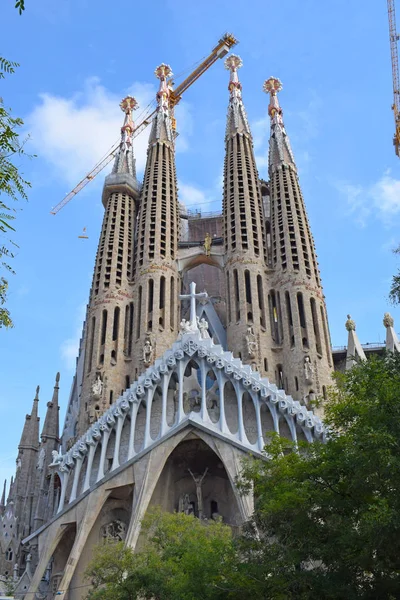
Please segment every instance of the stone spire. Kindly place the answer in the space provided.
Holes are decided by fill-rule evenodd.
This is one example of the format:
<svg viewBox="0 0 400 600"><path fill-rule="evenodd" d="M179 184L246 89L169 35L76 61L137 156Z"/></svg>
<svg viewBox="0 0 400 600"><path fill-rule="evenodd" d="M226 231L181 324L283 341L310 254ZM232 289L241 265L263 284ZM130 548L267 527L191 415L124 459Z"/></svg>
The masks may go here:
<svg viewBox="0 0 400 600"><path fill-rule="evenodd" d="M63 440L63 444L73 444L74 440L85 432L89 425L99 418L106 408L115 401L130 383L131 367L133 319L133 263L136 221L140 191L140 187L137 181L132 141L134 126L131 112L137 108L137 102L132 96L128 96L121 101L120 106L125 115L121 133L121 143L115 161L112 173L105 178L102 199L105 210L97 253L93 279L84 333L83 350L85 357L83 366L77 374L77 380L82 379L82 386L69 401L79 407L79 411L69 429L74 435L67 440Z"/></svg>
<svg viewBox="0 0 400 600"><path fill-rule="evenodd" d="M232 54L229 55L224 64L226 69L230 71L230 81L228 87L230 94L230 99L228 107L226 130L226 136L227 136L237 133L245 133L251 136L249 125L241 94L242 86L238 77L238 69L242 67L243 63L239 56Z"/></svg>
<svg viewBox="0 0 400 600"><path fill-rule="evenodd" d="M44 424L42 431L41 436L42 443L48 440L53 440L59 445L59 410L58 399L59 385L60 373L57 373L55 383L53 394L52 401L47 403L47 411Z"/></svg>
<svg viewBox="0 0 400 600"><path fill-rule="evenodd" d="M0 502L0 517L4 512L4 511L6 504L6 485L7 481L5 479L4 483L3 490Z"/></svg>
<svg viewBox="0 0 400 600"><path fill-rule="evenodd" d="M37 451L39 444L39 424L40 420L38 415L39 392L40 388L41 387L37 386L35 396L31 413L26 415L25 422L19 446L17 447L21 450L26 449L31 449Z"/></svg>
<svg viewBox="0 0 400 600"><path fill-rule="evenodd" d="M393 352L395 351L400 352L400 343L397 335L394 329L394 320L390 313L385 312L383 320L383 323L386 329L386 350Z"/></svg>
<svg viewBox="0 0 400 600"><path fill-rule="evenodd" d="M270 211L265 228L271 232L271 263L274 273L269 294L270 320L274 347L275 377L293 397L307 403L315 397L325 396L327 386L331 384L331 375L333 364L325 303L312 234L300 186L296 165L285 128L277 94L283 88L279 79L271 77L264 82L263 89L270 97L268 111L271 122L269 147Z"/></svg>
<svg viewBox="0 0 400 600"><path fill-rule="evenodd" d="M265 296L266 284L266 248L264 236L262 199L258 174L255 162L252 137L242 99L242 87L238 77L238 69L243 65L240 57L231 54L225 61L225 66L230 72L228 109L225 142L224 183L223 210L226 260L227 320L227 343L229 348L235 349L244 362L258 368L263 374L268 375L266 367L270 358L266 335L267 322Z"/></svg>
<svg viewBox="0 0 400 600"><path fill-rule="evenodd" d="M136 319L134 337L135 341L133 354L134 369L132 373L133 377L146 368L175 341L178 331L178 312L179 274L176 260L177 256L180 223L174 145L175 133L170 105L170 86L168 80L172 75L171 67L163 63L155 69L155 74L160 83L156 98L158 105L149 140L144 178L139 210L135 268L135 303Z"/></svg>
<svg viewBox="0 0 400 600"><path fill-rule="evenodd" d="M9 491L7 498L7 504L12 501L13 501L14 497L14 478L12 475L11 477Z"/></svg>
<svg viewBox="0 0 400 600"><path fill-rule="evenodd" d="M288 136L287 135L283 121L283 111L279 104L277 93L282 90L282 84L280 80L274 77L271 77L263 83L263 90L270 95L270 101L268 111L271 121L271 134L269 148L269 169L273 170L283 163L290 164L293 169L297 171Z"/></svg>
<svg viewBox="0 0 400 600"><path fill-rule="evenodd" d="M155 76L160 80L159 89L156 96L158 106L156 115L153 121L151 132L149 138L149 147L156 142L168 142L173 143L175 139L175 133L173 127L173 119L171 111L169 98L171 89L168 80L173 75L171 67L164 62L155 69Z"/></svg>
<svg viewBox="0 0 400 600"><path fill-rule="evenodd" d="M136 163L133 150L132 137L134 129L134 123L132 117L132 112L138 108L138 104L135 98L131 96L126 96L120 103L120 108L125 114L124 124L121 128L121 140L120 147L114 162L112 173L129 174L136 180Z"/></svg>
<svg viewBox="0 0 400 600"><path fill-rule="evenodd" d="M347 315L347 319L345 325L346 329L348 332L348 340L346 356L346 370L348 370L354 366L357 362L357 360L366 360L366 356L356 333L356 326L355 322L350 315Z"/></svg>

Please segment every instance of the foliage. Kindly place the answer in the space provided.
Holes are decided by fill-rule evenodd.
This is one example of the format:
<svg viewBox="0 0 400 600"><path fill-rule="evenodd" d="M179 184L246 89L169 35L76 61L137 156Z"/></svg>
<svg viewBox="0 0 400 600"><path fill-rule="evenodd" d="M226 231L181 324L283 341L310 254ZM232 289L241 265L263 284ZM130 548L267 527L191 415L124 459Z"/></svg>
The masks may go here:
<svg viewBox="0 0 400 600"><path fill-rule="evenodd" d="M15 218L15 208L11 207L9 201L17 201L21 198L27 199L26 189L30 187L30 183L24 179L15 163L15 159L26 154L24 150L24 142L20 141L19 131L23 125L22 119L13 117L10 110L5 107L0 97L0 237L0 268L14 274L8 260L14 257L13 248L18 246L7 236L15 230L11 223ZM7 279L0 277L0 327L11 327L12 323L9 312L5 307L8 284ZM4 79L5 75L14 73L19 64L0 57L0 79Z"/></svg>
<svg viewBox="0 0 400 600"><path fill-rule="evenodd" d="M277 599L392 599L400 597L400 355L388 354L357 365L349 372L338 377L337 388L331 391L330 401L327 406L325 422L331 431L327 444L317 443L301 446L300 452L285 452L289 443L277 438L267 447L272 461L247 461L241 484L243 492L253 485L256 499L255 515L240 543L242 558L248 564L248 573L257 583L253 597Z"/></svg>
<svg viewBox="0 0 400 600"><path fill-rule="evenodd" d="M398 270L397 274L392 277L392 281L389 296L390 301L394 304L399 304L400 302L400 270ZM395 255L396 254L400 254L400 246L394 250Z"/></svg>
<svg viewBox="0 0 400 600"><path fill-rule="evenodd" d="M131 600L137 598L144 600L189 600L197 598L205 600L221 600L240 596L230 596L227 584L234 554L230 528L220 523L212 521L205 523L190 515L163 513L159 509L149 513L142 523L143 539L143 546L139 552L135 553L129 548L124 548L122 543L102 545L98 547L93 560L85 576L93 583L93 588L87 596L87 600Z"/></svg>

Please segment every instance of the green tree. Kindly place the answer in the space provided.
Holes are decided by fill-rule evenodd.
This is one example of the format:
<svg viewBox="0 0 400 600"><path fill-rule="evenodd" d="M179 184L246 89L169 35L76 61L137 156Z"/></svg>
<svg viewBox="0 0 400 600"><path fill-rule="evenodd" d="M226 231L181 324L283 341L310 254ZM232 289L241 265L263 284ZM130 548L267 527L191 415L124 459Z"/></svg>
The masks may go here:
<svg viewBox="0 0 400 600"><path fill-rule="evenodd" d="M142 523L143 546L139 552L135 553L121 543L100 545L97 549L93 560L86 574L94 586L87 596L88 600L132 600L138 598L142 600L190 600L194 599L219 600L243 597L236 595L230 595L228 580L232 579L231 572L235 554L230 527L211 521L206 524L192 516L181 514L162 513L159 509L149 513Z"/></svg>
<svg viewBox="0 0 400 600"><path fill-rule="evenodd" d="M27 199L26 189L30 187L30 183L24 179L15 163L15 159L25 155L24 142L21 141L19 132L24 122L19 118L13 117L10 109L6 108L1 97L0 99L0 269L8 273L14 273L9 261L14 255L12 250L18 246L8 237L15 230L11 223L15 218L15 208L10 205L10 201L14 202L20 199ZM0 275L0 328L13 326L9 312L5 306L7 296L8 282L4 275ZM0 79L4 78L6 74L13 74L18 64L0 57Z"/></svg>
<svg viewBox="0 0 400 600"><path fill-rule="evenodd" d="M390 287L389 297L390 301L394 304L399 304L400 302L400 270L398 270L397 274L395 274L392 278L391 289ZM400 246L393 251L396 254L400 254Z"/></svg>
<svg viewBox="0 0 400 600"><path fill-rule="evenodd" d="M400 355L388 354L383 357L375 357L354 367L351 371L339 377L326 409L325 421L330 433L327 442L301 445L300 452L286 452L289 444L280 438L273 439L268 451L271 457L269 461L247 461L241 484L244 492L252 485L257 503L255 513L240 544L241 559L247 564L248 574L255 583L254 598L322 600L327 599L400 599Z"/></svg>

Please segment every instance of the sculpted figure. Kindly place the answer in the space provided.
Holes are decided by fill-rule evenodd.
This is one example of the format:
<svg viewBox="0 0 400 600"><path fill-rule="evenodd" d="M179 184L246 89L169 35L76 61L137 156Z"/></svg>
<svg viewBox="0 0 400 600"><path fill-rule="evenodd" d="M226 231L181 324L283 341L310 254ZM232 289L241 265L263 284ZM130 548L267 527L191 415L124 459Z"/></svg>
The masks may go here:
<svg viewBox="0 0 400 600"><path fill-rule="evenodd" d="M208 327L209 327L208 323L204 318L200 319L197 316L197 325L200 332L200 335L202 339L209 339L210 337L208 331Z"/></svg>
<svg viewBox="0 0 400 600"><path fill-rule="evenodd" d="M103 390L103 383L101 379L100 380L100 375L97 375L97 379L95 381L92 386L92 391L95 398L100 398Z"/></svg>
<svg viewBox="0 0 400 600"><path fill-rule="evenodd" d="M198 506L198 515L199 519L203 519L203 506L202 485L203 481L208 471L208 467L207 467L204 472L202 476L195 476L190 469L188 469L195 483L196 487L196 491Z"/></svg>
<svg viewBox="0 0 400 600"><path fill-rule="evenodd" d="M183 334L192 332L191 323L185 319L181 319L183 320L180 323L180 334Z"/></svg>
<svg viewBox="0 0 400 600"><path fill-rule="evenodd" d="M246 338L247 350L250 358L254 358L256 355L256 351L257 353L258 346L255 334L252 325L248 325L247 329Z"/></svg>
<svg viewBox="0 0 400 600"><path fill-rule="evenodd" d="M45 449L42 447L39 454L37 465L37 469L40 471L42 471L44 466L45 456Z"/></svg>
<svg viewBox="0 0 400 600"><path fill-rule="evenodd" d="M310 356L306 356L304 362L304 373L306 382L312 382L314 375L314 368L310 360Z"/></svg>
<svg viewBox="0 0 400 600"><path fill-rule="evenodd" d="M204 241L204 252L206 256L210 256L211 247L212 243L212 239L209 233L206 233Z"/></svg>
<svg viewBox="0 0 400 600"><path fill-rule="evenodd" d="M55 465L61 463L62 459L62 455L57 452L59 451L53 450L52 453L52 463L50 464Z"/></svg>
<svg viewBox="0 0 400 600"><path fill-rule="evenodd" d="M151 342L149 338L146 338L145 343L143 349L143 360L145 365L150 365L153 361L153 357L154 353L153 348Z"/></svg>

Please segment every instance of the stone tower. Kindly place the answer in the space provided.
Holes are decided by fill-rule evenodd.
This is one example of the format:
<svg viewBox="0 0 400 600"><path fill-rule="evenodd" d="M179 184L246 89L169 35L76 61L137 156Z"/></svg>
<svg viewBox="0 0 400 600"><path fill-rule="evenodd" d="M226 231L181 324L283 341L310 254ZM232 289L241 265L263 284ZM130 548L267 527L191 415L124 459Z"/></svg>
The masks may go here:
<svg viewBox="0 0 400 600"><path fill-rule="evenodd" d="M180 289L180 281L177 265L177 256L179 232L179 207L178 203L174 145L176 134L169 104L170 89L166 79L172 76L171 67L162 63L154 72L161 83L157 95L158 107L149 138L147 157L138 220L135 272L135 309L134 354L135 376L142 371L167 349L173 343L178 333L178 296Z"/></svg>
<svg viewBox="0 0 400 600"><path fill-rule="evenodd" d="M122 111L126 114L121 133L121 142L111 175L106 176L102 198L105 211L97 254L86 322L86 332L85 359L77 429L74 436L81 435L130 384L133 343L133 321L134 317L132 284L133 276L134 232L140 188L136 178L136 170L132 144L132 134L134 127L132 119L132 111L137 108L137 101L128 95L120 104Z"/></svg>
<svg viewBox="0 0 400 600"><path fill-rule="evenodd" d="M18 449L18 453L16 463L16 473L14 483L12 487L12 492L15 508L15 515L19 517L18 530L18 535L22 536L30 533L37 497L37 489L35 488L36 468L38 458L39 444L39 424L40 420L38 416L39 390L39 386L37 386L31 414L26 415L24 427Z"/></svg>
<svg viewBox="0 0 400 600"><path fill-rule="evenodd" d="M52 399L47 405L47 411L41 435L41 441L37 459L36 470L36 482L37 498L33 522L33 529L36 530L52 516L54 504L54 473L49 470L48 466L52 460L52 452L58 451L60 443L59 430L59 406L58 399L60 374L57 372Z"/></svg>
<svg viewBox="0 0 400 600"><path fill-rule="evenodd" d="M282 112L277 95L282 87L280 80L270 77L264 84L264 91L271 95L268 111L271 121L271 131L269 147L270 209L270 221L267 225L267 230L271 231L271 246L273 274L268 299L275 366L274 380L295 398L312 400L316 396L325 395L326 386L331 384L331 374L333 366L326 310L314 244L300 187L296 165L283 121Z"/></svg>
<svg viewBox="0 0 400 600"><path fill-rule="evenodd" d="M271 358L268 346L266 294L266 258L263 211L260 184L254 156L252 137L241 95L242 88L237 71L242 65L241 59L235 55L230 55L225 62L225 66L230 72L229 90L230 94L227 119L225 143L224 184L223 204L227 309L227 346L236 352L243 361L266 375Z"/></svg>

